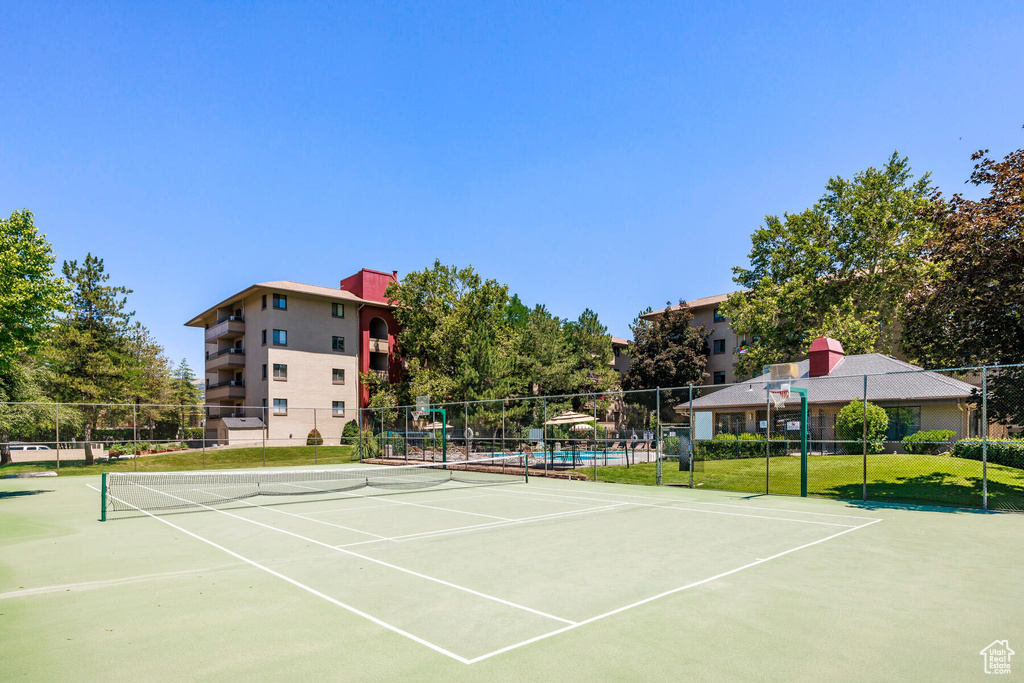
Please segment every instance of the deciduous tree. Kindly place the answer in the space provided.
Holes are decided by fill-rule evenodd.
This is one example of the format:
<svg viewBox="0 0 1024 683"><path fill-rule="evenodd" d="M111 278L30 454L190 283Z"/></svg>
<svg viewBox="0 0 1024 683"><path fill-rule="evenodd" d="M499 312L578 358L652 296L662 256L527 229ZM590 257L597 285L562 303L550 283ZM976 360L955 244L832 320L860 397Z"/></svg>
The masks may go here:
<svg viewBox="0 0 1024 683"><path fill-rule="evenodd" d="M934 231L934 221L929 212L931 187L928 173L914 180L908 159L894 152L882 169L869 168L850 179L835 176L827 182L825 194L812 207L800 213L766 217L765 225L753 233L749 268L734 267L734 279L743 289L721 306L739 335L748 341L748 352L740 357L737 370L741 376L752 376L765 364L794 360L807 352L810 342L820 335L840 339L848 354L875 352L900 355L899 331L908 293L928 272L930 265L920 258L925 242Z"/></svg>
<svg viewBox="0 0 1024 683"><path fill-rule="evenodd" d="M44 332L52 324L55 314L66 304L67 286L53 271L54 256L45 235L39 233L34 224L33 214L29 210L15 211L8 219L0 218L0 374L11 370L21 356L33 352L40 342Z"/></svg>

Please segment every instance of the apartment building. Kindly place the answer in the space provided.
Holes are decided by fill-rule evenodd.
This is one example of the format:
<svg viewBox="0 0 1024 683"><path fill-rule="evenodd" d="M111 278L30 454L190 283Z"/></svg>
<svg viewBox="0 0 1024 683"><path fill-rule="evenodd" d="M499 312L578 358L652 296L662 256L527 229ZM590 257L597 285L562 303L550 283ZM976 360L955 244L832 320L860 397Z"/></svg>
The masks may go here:
<svg viewBox="0 0 1024 683"><path fill-rule="evenodd" d="M693 326L705 325L708 335L708 361L706 369L706 383L714 385L733 383L737 381L735 367L746 341L740 338L731 327L727 318L720 313L719 306L729 298L729 293L696 299L687 302L693 314ZM664 315L666 311L679 309L677 305L647 314L641 317L648 320L656 319Z"/></svg>
<svg viewBox="0 0 1024 683"><path fill-rule="evenodd" d="M361 385L359 373L375 373L386 382L399 381L402 366L394 350L398 326L383 293L390 282L397 282L397 273L364 269L341 281L337 289L288 281L265 282L253 285L229 297L188 321L185 325L204 329L207 420L206 437L226 444L265 437L276 445L304 443L314 428L327 444L338 443L345 423L357 418L357 411L368 399L366 388Z"/></svg>

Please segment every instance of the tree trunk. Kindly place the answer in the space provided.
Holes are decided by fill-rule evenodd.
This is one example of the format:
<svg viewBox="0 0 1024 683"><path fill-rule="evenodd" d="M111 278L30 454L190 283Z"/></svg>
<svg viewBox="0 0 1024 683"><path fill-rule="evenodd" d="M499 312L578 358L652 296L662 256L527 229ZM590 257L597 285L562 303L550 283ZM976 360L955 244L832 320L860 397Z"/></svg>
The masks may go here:
<svg viewBox="0 0 1024 683"><path fill-rule="evenodd" d="M86 466L94 464L94 457L92 449L92 431L93 427L92 422L86 422L84 425L84 442L85 464Z"/></svg>
<svg viewBox="0 0 1024 683"><path fill-rule="evenodd" d="M8 430L0 431L0 465L12 464L12 456L9 442L10 438Z"/></svg>

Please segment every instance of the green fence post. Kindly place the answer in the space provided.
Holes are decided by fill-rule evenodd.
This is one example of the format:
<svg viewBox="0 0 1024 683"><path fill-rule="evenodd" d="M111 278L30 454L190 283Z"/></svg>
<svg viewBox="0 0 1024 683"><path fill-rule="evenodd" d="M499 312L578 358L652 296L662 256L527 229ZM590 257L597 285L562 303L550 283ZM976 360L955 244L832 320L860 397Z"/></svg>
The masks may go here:
<svg viewBox="0 0 1024 683"><path fill-rule="evenodd" d="M806 388L793 388L792 391L800 395L801 401L801 494L802 498L807 496L808 466L808 434L807 430L808 416L808 400Z"/></svg>
<svg viewBox="0 0 1024 683"><path fill-rule="evenodd" d="M982 461L983 509L988 510L987 463L987 436L988 432L987 409L987 367L982 367L982 387L983 391L982 412Z"/></svg>
<svg viewBox="0 0 1024 683"><path fill-rule="evenodd" d="M101 521L106 521L107 505L107 473L105 472L101 474Z"/></svg>

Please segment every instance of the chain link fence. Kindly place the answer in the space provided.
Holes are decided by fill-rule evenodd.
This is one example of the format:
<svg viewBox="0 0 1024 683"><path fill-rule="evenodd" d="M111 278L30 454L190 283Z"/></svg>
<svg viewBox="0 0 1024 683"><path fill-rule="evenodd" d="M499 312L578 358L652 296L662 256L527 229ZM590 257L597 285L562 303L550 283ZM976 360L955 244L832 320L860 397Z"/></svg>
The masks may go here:
<svg viewBox="0 0 1024 683"><path fill-rule="evenodd" d="M464 461L495 457L502 467L528 467L531 474L612 482L693 487L751 493L801 495L803 479L802 434L806 428L806 493L855 501L924 504L1024 511L1024 365L846 374L841 364L830 375L795 379L791 387L807 390L806 418L795 392L779 408L773 403L766 376L733 384L430 404L431 412L419 415L415 406L347 410L342 402L315 408L295 407L279 401L259 406L203 406L41 403L0 403L0 451L6 470L81 467L89 459L126 469L185 469L327 464L357 461L401 462Z"/></svg>

